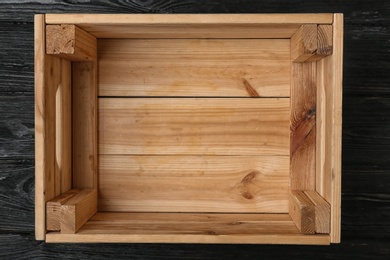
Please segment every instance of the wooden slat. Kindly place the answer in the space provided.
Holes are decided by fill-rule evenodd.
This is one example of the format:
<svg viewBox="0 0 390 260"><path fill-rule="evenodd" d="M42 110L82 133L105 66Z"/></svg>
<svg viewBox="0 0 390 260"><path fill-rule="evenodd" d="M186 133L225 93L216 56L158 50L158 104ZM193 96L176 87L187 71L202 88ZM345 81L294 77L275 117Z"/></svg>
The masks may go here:
<svg viewBox="0 0 390 260"><path fill-rule="evenodd" d="M342 75L343 53L343 14L335 14L333 28L333 54L319 61L317 68L318 70L317 79L319 90L318 95L322 97L320 105L321 111L319 121L321 128L318 130L322 137L317 139L317 160L319 164L316 175L318 180L316 190L331 204L331 229L330 236L333 243L340 243L341 191L341 141L342 119Z"/></svg>
<svg viewBox="0 0 390 260"><path fill-rule="evenodd" d="M237 14L167 14L118 14L114 15L106 14L48 14L45 21L49 24L65 24L69 23L76 24L93 35L98 38L286 38L290 38L301 24L312 23L331 24L333 19L332 14L247 14L243 15Z"/></svg>
<svg viewBox="0 0 390 260"><path fill-rule="evenodd" d="M115 25L111 24L79 24L80 28L99 38L145 39L225 39L289 39L299 27L301 24L215 24L179 24L175 25L171 24L150 25L142 24L119 24Z"/></svg>
<svg viewBox="0 0 390 260"><path fill-rule="evenodd" d="M291 58L293 62L305 62L316 53L317 47L317 24L308 24L306 25L301 25L299 29L294 34L291 39Z"/></svg>
<svg viewBox="0 0 390 260"><path fill-rule="evenodd" d="M61 234L73 234L95 214L97 210L97 189L83 189L61 205Z"/></svg>
<svg viewBox="0 0 390 260"><path fill-rule="evenodd" d="M288 213L288 208L289 160L288 156L148 156L99 156L99 211L176 212L261 212Z"/></svg>
<svg viewBox="0 0 390 260"><path fill-rule="evenodd" d="M71 145L72 141L71 136L72 129L71 128L71 62L62 58L61 63L61 81L56 92L56 135L56 172L57 182L60 187L57 191L56 196L71 189L72 185L71 159L72 155Z"/></svg>
<svg viewBox="0 0 390 260"><path fill-rule="evenodd" d="M46 205L46 229L49 231L60 231L61 229L61 206L80 191L75 189L64 193L47 202Z"/></svg>
<svg viewBox="0 0 390 260"><path fill-rule="evenodd" d="M290 156L291 162L290 166L291 176L291 190L315 190L316 144L316 63L308 62L310 63L292 63L291 107L291 119Z"/></svg>
<svg viewBox="0 0 390 260"><path fill-rule="evenodd" d="M145 40L127 39L109 39L98 41L99 59L99 96L233 96L288 97L290 93L290 40L260 39L230 39L226 40L176 39Z"/></svg>
<svg viewBox="0 0 390 260"><path fill-rule="evenodd" d="M289 155L289 110L290 102L289 98L278 99L216 98L188 98L184 99L158 98L139 98L135 99L117 98L104 98L99 100L99 154L193 154L216 155Z"/></svg>
<svg viewBox="0 0 390 260"><path fill-rule="evenodd" d="M55 109L56 92L61 80L61 60L56 57L51 57L45 54L45 30L44 15L35 15L35 33L34 37L35 45L35 136L35 181L36 185L35 190L35 233L37 241L45 239L45 203L60 193L60 180L56 171L55 154L56 149L55 144L55 122L56 116Z"/></svg>
<svg viewBox="0 0 390 260"><path fill-rule="evenodd" d="M329 244L329 235L304 235L300 234L291 218L286 214L202 214L180 213L164 213L160 214L150 213L97 213L79 230L77 234L62 234L54 232L47 234L47 242L51 243L56 242L92 242L137 243L212 243L283 244Z"/></svg>
<svg viewBox="0 0 390 260"><path fill-rule="evenodd" d="M46 53L57 56L74 61L87 61L96 60L96 52L97 48L96 43L96 38L78 27L74 25L68 24L63 25L46 25Z"/></svg>
<svg viewBox="0 0 390 260"><path fill-rule="evenodd" d="M315 206L315 232L318 233L329 233L330 231L330 207L329 203L324 200L316 191L304 191L305 195L310 199Z"/></svg>
<svg viewBox="0 0 390 260"><path fill-rule="evenodd" d="M73 140L73 159L73 188L97 188L97 103L97 67L96 62L74 62L72 70L73 71L72 78L73 89L72 98L72 118Z"/></svg>
<svg viewBox="0 0 390 260"><path fill-rule="evenodd" d="M309 23L331 24L333 20L333 14L323 14L46 14L46 24L64 24L68 23L77 24L141 24L149 25L156 24L186 24L214 24L218 25L223 24L299 24Z"/></svg>
<svg viewBox="0 0 390 260"><path fill-rule="evenodd" d="M313 203L306 195L303 191L291 191L290 197L289 208L289 213L291 217L294 221L297 227L301 233L306 234L315 234L315 206Z"/></svg>

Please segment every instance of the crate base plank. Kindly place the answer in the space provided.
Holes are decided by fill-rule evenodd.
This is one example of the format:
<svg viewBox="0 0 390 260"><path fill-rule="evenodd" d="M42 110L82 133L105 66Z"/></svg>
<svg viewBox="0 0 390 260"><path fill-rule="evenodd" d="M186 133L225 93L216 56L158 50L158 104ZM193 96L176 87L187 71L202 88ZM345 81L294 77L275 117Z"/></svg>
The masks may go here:
<svg viewBox="0 0 390 260"><path fill-rule="evenodd" d="M36 239L52 243L222 243L326 245L340 242L342 49L342 14L138 14L109 15L103 14L49 14L35 16L36 205Z"/></svg>
<svg viewBox="0 0 390 260"><path fill-rule="evenodd" d="M152 213L114 213L100 212L94 216L75 234L68 234L64 235L56 232L51 232L47 234L47 243L54 243L84 242L117 243L129 242L136 243L184 243L243 243L256 244L260 243L273 244L313 244L326 245L330 243L329 236L320 234L308 236L300 233L291 219L287 214L239 214L163 213L158 214Z"/></svg>

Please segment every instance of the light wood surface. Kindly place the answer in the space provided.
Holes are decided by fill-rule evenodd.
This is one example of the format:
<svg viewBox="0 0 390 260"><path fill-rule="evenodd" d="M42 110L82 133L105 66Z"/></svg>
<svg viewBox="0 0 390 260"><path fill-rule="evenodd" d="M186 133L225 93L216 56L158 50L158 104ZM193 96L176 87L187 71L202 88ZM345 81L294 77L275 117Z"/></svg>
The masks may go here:
<svg viewBox="0 0 390 260"><path fill-rule="evenodd" d="M99 211L165 212L259 212L288 213L288 208L289 160L288 156L121 156L99 156Z"/></svg>
<svg viewBox="0 0 390 260"><path fill-rule="evenodd" d="M316 63L312 62L304 63L294 63L293 61L292 66L291 104L291 135L290 140L291 144L290 151L291 190L315 190L315 180L316 138Z"/></svg>
<svg viewBox="0 0 390 260"><path fill-rule="evenodd" d="M325 233L329 234L330 230L330 204L323 199L316 191L304 191L305 195L311 200L315 207L315 232L318 233Z"/></svg>
<svg viewBox="0 0 390 260"><path fill-rule="evenodd" d="M96 50L97 50L95 37L74 25L66 24L64 25L46 25L46 53L57 56L74 61L91 61L96 60Z"/></svg>
<svg viewBox="0 0 390 260"><path fill-rule="evenodd" d="M317 28L317 48L315 54L308 59L307 61L317 61L333 53L333 26L331 25L318 25Z"/></svg>
<svg viewBox="0 0 390 260"><path fill-rule="evenodd" d="M135 99L115 98L105 98L99 100L99 154L184 154L225 155L289 155L289 108L290 102L289 98L275 99L243 99L199 98L173 99L169 98L139 98Z"/></svg>
<svg viewBox="0 0 390 260"><path fill-rule="evenodd" d="M301 24L219 24L191 24L187 25L179 24L162 24L158 25L152 24L121 24L117 25L111 24L79 24L80 27L94 36L100 39L104 38L141 39L226 39L289 39L299 27Z"/></svg>
<svg viewBox="0 0 390 260"><path fill-rule="evenodd" d="M35 184L35 196L36 200L35 207L35 234L37 240L44 240L46 231L45 208L45 203L60 193L61 189L60 177L56 168L56 159L55 155L56 149L55 145L56 141L55 137L56 107L55 103L56 99L56 91L61 81L61 60L56 57L52 57L45 54L45 30L44 15L36 15L34 28L35 32L34 36L35 46L35 91Z"/></svg>
<svg viewBox="0 0 390 260"><path fill-rule="evenodd" d="M291 37L301 24L312 23L331 24L333 19L332 14L226 14L117 14L113 15L107 14L48 14L45 21L49 24L65 24L69 23L76 24L93 35L98 38L247 38L283 38L287 39Z"/></svg>
<svg viewBox="0 0 390 260"><path fill-rule="evenodd" d="M302 234L314 234L316 230L315 212L315 206L311 200L307 197L304 191L291 191L289 198L289 213L291 217L294 221L297 227Z"/></svg>
<svg viewBox="0 0 390 260"><path fill-rule="evenodd" d="M98 41L99 69L99 96L233 96L288 97L290 93L290 41L285 39L280 40L270 39L228 39L224 40L198 39L109 39Z"/></svg>
<svg viewBox="0 0 390 260"><path fill-rule="evenodd" d="M306 25L301 25L300 27L294 34L291 38L291 57L292 61L297 62L304 62L314 55L317 49L317 24L308 24Z"/></svg>
<svg viewBox="0 0 390 260"><path fill-rule="evenodd" d="M96 213L97 209L97 189L83 189L62 204L61 209L61 234L72 234L76 233L79 228L83 225Z"/></svg>
<svg viewBox="0 0 390 260"><path fill-rule="evenodd" d="M57 196L71 189L72 185L72 161L71 159L72 155L71 142L72 144L71 111L71 62L61 58L61 75L60 73L61 81L56 92L56 101L55 99L56 107L55 111L56 113L56 127L55 125L56 133L55 132L56 140L56 153L55 151L56 159L56 181L61 189L57 189L56 196Z"/></svg>
<svg viewBox="0 0 390 260"><path fill-rule="evenodd" d="M302 235L297 229L288 214L214 214L174 213L110 213L98 212L75 234L62 234L55 232L51 232L47 234L47 243L60 242L79 242L83 243L90 242L135 243L180 243L187 242L194 243L243 243L254 244L258 243L279 244L329 244L329 235Z"/></svg>
<svg viewBox="0 0 390 260"><path fill-rule="evenodd" d="M318 147L316 156L317 160L316 175L318 180L316 190L331 204L331 241L334 243L340 243L341 191L341 141L342 119L342 75L343 53L343 14L335 14L333 28L333 54L317 62L317 82L319 90L318 95L322 97L319 104L320 112L318 122L320 126L319 133L322 137L317 139L317 145Z"/></svg>
<svg viewBox="0 0 390 260"><path fill-rule="evenodd" d="M242 24L246 25L251 24L295 24L312 23L331 24L333 20L333 14L329 14L323 13L325 14L46 14L46 24L65 24L69 23L76 24L145 24L149 25L154 24L158 25L163 24L181 24L185 25L194 24L214 24L218 25L223 24Z"/></svg>
<svg viewBox="0 0 390 260"><path fill-rule="evenodd" d="M61 206L80 191L76 189L74 189L63 193L60 195L51 200L46 203L46 229L49 231L60 231L61 229Z"/></svg>
<svg viewBox="0 0 390 260"><path fill-rule="evenodd" d="M73 89L72 104L73 152L73 187L82 189L85 188L97 188L97 91L96 80L97 74L96 62L74 62L72 70L72 79Z"/></svg>

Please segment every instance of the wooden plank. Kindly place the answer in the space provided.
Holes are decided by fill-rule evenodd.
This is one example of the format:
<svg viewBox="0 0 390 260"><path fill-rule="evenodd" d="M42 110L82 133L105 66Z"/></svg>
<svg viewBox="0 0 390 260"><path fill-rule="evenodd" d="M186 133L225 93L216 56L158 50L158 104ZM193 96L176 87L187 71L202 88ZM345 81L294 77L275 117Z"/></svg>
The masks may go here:
<svg viewBox="0 0 390 260"><path fill-rule="evenodd" d="M96 39L95 37L74 25L66 24L64 25L46 25L46 53L58 56L62 58L68 59L74 61L87 61L96 60L96 52L97 48L96 43Z"/></svg>
<svg viewBox="0 0 390 260"><path fill-rule="evenodd" d="M101 155L99 159L99 196L98 207L99 211L165 212L240 212L244 213L259 212L288 213L289 156L152 156L109 156Z"/></svg>
<svg viewBox="0 0 390 260"><path fill-rule="evenodd" d="M99 102L99 154L178 154L229 155L289 155L289 112L290 102L289 98L257 99L237 98L233 99L227 98L188 98L184 99L156 98L139 98L135 99L119 98L101 98Z"/></svg>
<svg viewBox="0 0 390 260"><path fill-rule="evenodd" d="M62 58L61 63L61 81L56 92L56 110L55 108L56 116L56 134L55 132L56 140L56 172L57 182L60 187L57 191L57 196L71 189L72 185L72 170L71 172L72 165L71 160L72 154L71 145L72 141L71 132L72 131L71 126L71 62Z"/></svg>
<svg viewBox="0 0 390 260"><path fill-rule="evenodd" d="M318 233L329 233L330 231L330 204L323 199L316 191L304 191L305 195L310 199L315 206L315 232Z"/></svg>
<svg viewBox="0 0 390 260"><path fill-rule="evenodd" d="M289 198L289 213L291 217L302 234L314 234L316 229L315 224L315 206L313 203L306 195L303 191L291 191Z"/></svg>
<svg viewBox="0 0 390 260"><path fill-rule="evenodd" d="M317 185L316 189L323 198L331 204L331 241L334 243L340 243L341 211L341 142L342 120L342 76L343 54L343 14L335 14L333 28L333 54L317 62L318 66L317 80L319 88L318 96L321 96L321 117L319 120L321 124L320 132L325 138L318 138L317 143L319 147L317 154L317 159L320 165L316 169L317 178L321 180Z"/></svg>
<svg viewBox="0 0 390 260"><path fill-rule="evenodd" d="M35 139L35 154L36 202L35 206L36 232L36 239L41 240L45 239L45 203L60 193L60 180L58 177L58 171L56 171L55 154L56 149L55 144L55 121L56 117L55 108L56 92L61 80L61 60L56 57L50 57L45 54L45 46L44 42L45 38L44 19L44 15L37 15L35 18L35 34L34 38L35 44Z"/></svg>
<svg viewBox="0 0 390 260"><path fill-rule="evenodd" d="M291 58L293 62L305 62L316 53L317 47L317 24L307 24L305 25L301 25L299 29L295 32L291 39Z"/></svg>
<svg viewBox="0 0 390 260"><path fill-rule="evenodd" d="M317 61L323 58L332 54L333 52L333 26L331 25L318 25L317 28L317 48L315 54L308 59L307 61Z"/></svg>
<svg viewBox="0 0 390 260"><path fill-rule="evenodd" d="M307 23L330 24L333 22L333 14L306 14L300 13L302 14L46 14L46 24L97 24L120 24L124 25L129 24L146 24L144 25L161 24L216 24L216 25L223 24L303 24Z"/></svg>
<svg viewBox="0 0 390 260"><path fill-rule="evenodd" d="M288 97L290 93L290 41L286 39L277 40L273 39L228 39L224 40L218 39L214 40L210 39L150 39L109 39L98 41L99 59L99 96L233 96Z"/></svg>
<svg viewBox="0 0 390 260"><path fill-rule="evenodd" d="M291 178L291 190L315 190L316 144L316 63L292 63L292 75L291 98L291 135L290 139L291 145L290 152L291 166L290 164Z"/></svg>
<svg viewBox="0 0 390 260"><path fill-rule="evenodd" d="M51 200L46 203L46 229L49 231L60 231L61 229L61 208L63 204L79 192L79 190L75 189L73 189L58 196Z"/></svg>
<svg viewBox="0 0 390 260"><path fill-rule="evenodd" d="M99 212L79 230L77 234L62 234L54 232L47 233L47 242L89 242L140 243L181 243L185 242L196 243L239 243L258 244L262 243L273 244L329 244L329 235L304 235L300 234L291 218L286 214L217 214L169 213L101 213Z"/></svg>
<svg viewBox="0 0 390 260"><path fill-rule="evenodd" d="M95 214L97 210L97 189L83 189L68 200L61 206L61 221L60 225L62 234L73 234Z"/></svg>
<svg viewBox="0 0 390 260"><path fill-rule="evenodd" d="M73 141L73 187L82 189L85 188L97 188L97 85L97 68L96 62L73 62L72 75L73 94L72 103L72 119Z"/></svg>
<svg viewBox="0 0 390 260"><path fill-rule="evenodd" d="M83 30L87 31L94 36L99 39L103 38L142 39L229 39L290 39L294 32L299 28L300 24L179 24L175 25L169 24L151 24L153 25L145 24L78 24Z"/></svg>
<svg viewBox="0 0 390 260"><path fill-rule="evenodd" d="M98 38L282 38L289 39L299 27L301 24L312 23L331 24L333 19L332 14L247 14L243 15L237 14L167 14L118 14L114 15L106 14L65 14L48 14L45 21L49 24L76 24L93 35Z"/></svg>

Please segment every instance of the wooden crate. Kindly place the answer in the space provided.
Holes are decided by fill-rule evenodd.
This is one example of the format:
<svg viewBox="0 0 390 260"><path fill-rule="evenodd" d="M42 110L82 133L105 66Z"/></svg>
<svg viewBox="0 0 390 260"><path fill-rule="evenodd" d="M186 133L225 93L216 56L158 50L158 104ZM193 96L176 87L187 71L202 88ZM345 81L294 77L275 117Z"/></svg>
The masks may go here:
<svg viewBox="0 0 390 260"><path fill-rule="evenodd" d="M35 15L35 67L36 209L36 239L48 242L110 242L322 244L340 243L342 67L343 37L343 14L233 14L191 15L139 14L135 15L71 14Z"/></svg>

